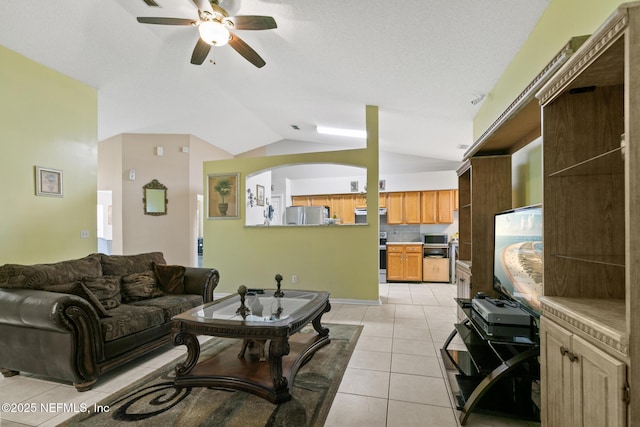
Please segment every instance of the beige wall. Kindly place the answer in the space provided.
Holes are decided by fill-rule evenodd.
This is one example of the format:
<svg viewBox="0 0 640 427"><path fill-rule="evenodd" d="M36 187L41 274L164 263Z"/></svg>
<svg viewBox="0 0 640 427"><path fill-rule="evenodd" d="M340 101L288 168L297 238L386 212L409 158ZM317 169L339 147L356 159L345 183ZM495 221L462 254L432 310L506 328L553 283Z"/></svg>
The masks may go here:
<svg viewBox="0 0 640 427"><path fill-rule="evenodd" d="M516 98L543 69L548 63L572 37L592 34L623 1L617 0L552 0L522 47L486 98L474 119L474 141L481 136L484 132Z"/></svg>
<svg viewBox="0 0 640 427"><path fill-rule="evenodd" d="M99 142L99 189L113 192L113 254L132 254L153 251L162 251L168 263L190 266L197 266L196 240L197 236L197 194L203 194L202 163L204 159L231 158L229 154L191 135L124 134ZM143 186L150 183L154 178L167 187L167 215L154 216L143 214ZM130 169L135 170L135 181L128 180ZM157 147L162 147L163 155L157 156Z"/></svg>
<svg viewBox="0 0 640 427"><path fill-rule="evenodd" d="M378 203L377 183L378 175L378 108L369 106L366 110L366 126L368 134L367 149L276 156L239 158L204 163L204 174L240 173L240 219L205 220L204 230L204 265L220 269L221 281L216 291L233 293L242 284L248 287L275 288L274 276L277 272L283 275L283 288L294 288L312 290L328 290L334 299L379 302L378 256L378 223L360 226L337 226L245 227L245 176L285 164L322 163L336 163L366 167L368 188L377 190L367 192L368 217L377 219ZM297 275L298 283L292 284L292 275Z"/></svg>
<svg viewBox="0 0 640 427"><path fill-rule="evenodd" d="M96 218L97 195L96 172L97 144L97 93L94 89L34 62L0 45L0 263L24 263L53 262L65 259L82 257L97 251ZM34 169L35 165L62 170L64 198L35 196L35 176ZM81 239L80 234L83 229L89 231L89 238Z"/></svg>

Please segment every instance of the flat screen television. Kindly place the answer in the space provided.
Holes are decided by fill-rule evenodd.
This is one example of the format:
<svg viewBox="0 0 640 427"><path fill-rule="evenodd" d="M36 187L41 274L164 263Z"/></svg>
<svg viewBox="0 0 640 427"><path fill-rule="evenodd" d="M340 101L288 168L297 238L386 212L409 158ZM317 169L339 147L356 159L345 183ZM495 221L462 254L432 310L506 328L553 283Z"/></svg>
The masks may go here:
<svg viewBox="0 0 640 427"><path fill-rule="evenodd" d="M526 310L537 317L540 313L540 304L537 297L542 294L542 277L543 273L542 258L542 231L543 221L541 204L500 212L494 216L494 260L493 264L494 290L506 298L517 302Z"/></svg>

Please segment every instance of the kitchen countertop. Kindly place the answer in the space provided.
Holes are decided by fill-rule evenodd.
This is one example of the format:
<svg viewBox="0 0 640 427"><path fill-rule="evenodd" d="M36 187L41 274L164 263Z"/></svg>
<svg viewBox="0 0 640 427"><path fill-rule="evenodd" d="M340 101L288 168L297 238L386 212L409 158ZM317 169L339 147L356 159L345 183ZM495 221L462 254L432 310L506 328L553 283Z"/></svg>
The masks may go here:
<svg viewBox="0 0 640 427"><path fill-rule="evenodd" d="M386 245L422 245L423 243L419 241L409 242L391 242L387 241Z"/></svg>

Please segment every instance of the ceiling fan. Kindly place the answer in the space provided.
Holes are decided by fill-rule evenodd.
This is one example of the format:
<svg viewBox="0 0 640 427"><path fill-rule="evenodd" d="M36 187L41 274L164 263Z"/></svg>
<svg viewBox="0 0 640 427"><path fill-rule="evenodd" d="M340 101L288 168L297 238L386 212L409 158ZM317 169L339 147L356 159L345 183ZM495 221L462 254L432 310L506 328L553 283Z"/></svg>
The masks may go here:
<svg viewBox="0 0 640 427"><path fill-rule="evenodd" d="M209 53L212 46L222 46L228 43L233 49L258 68L263 67L266 63L256 51L230 30L262 30L278 28L273 17L251 15L230 17L225 9L219 6L218 0L193 0L198 9L199 19L152 17L138 17L137 22L148 24L173 25L190 25L198 28L200 36L192 53L191 64L201 65Z"/></svg>

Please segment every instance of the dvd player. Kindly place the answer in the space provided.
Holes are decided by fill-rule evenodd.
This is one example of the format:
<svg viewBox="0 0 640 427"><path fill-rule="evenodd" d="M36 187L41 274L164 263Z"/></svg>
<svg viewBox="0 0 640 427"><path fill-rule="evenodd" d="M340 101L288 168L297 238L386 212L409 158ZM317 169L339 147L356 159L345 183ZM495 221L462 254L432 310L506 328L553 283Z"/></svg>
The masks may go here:
<svg viewBox="0 0 640 427"><path fill-rule="evenodd" d="M472 301L472 308L488 323L493 325L497 324L512 325L522 325L529 326L531 323L531 315L523 310L518 306L511 306L509 301L506 303L500 300L489 298L474 298Z"/></svg>
<svg viewBox="0 0 640 427"><path fill-rule="evenodd" d="M495 337L531 337L531 329L530 325L491 324L487 323L475 310L471 310L471 316L477 326L481 328L484 332L487 335Z"/></svg>

